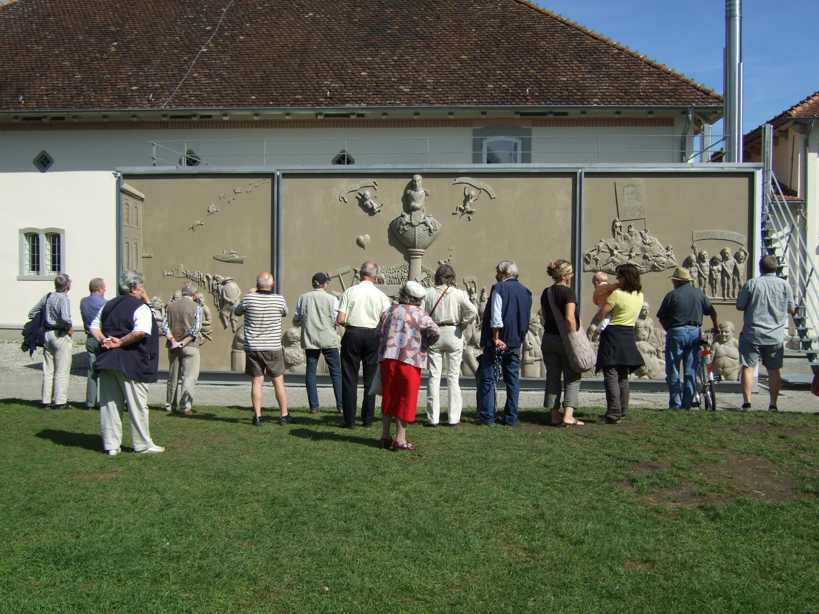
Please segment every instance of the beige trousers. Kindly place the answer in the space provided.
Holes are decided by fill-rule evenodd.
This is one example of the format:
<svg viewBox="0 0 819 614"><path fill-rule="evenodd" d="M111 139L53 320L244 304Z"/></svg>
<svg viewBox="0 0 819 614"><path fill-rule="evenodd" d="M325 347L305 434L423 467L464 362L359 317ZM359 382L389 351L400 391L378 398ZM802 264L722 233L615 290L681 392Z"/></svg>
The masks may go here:
<svg viewBox="0 0 819 614"><path fill-rule="evenodd" d="M447 357L448 411L448 424L458 424L460 420L463 404L462 395L459 383L460 372L463 353L463 342L461 329L453 326L442 326L440 330L440 336L435 345L431 346L428 352L428 369L429 373L426 414L428 422L432 424L438 424L440 417L440 380L443 368L443 356Z"/></svg>
<svg viewBox="0 0 819 614"><path fill-rule="evenodd" d="M200 351L198 347L189 345L183 348L169 349L169 367L166 394L166 408L182 411L190 410L193 404L194 390L198 379L200 368ZM181 391L178 389L181 379Z"/></svg>
<svg viewBox="0 0 819 614"><path fill-rule="evenodd" d="M69 379L72 360L72 337L62 332L47 331L45 337L45 344L43 350L43 372L41 396L41 400L44 405L50 404L61 405L67 403Z"/></svg>
<svg viewBox="0 0 819 614"><path fill-rule="evenodd" d="M101 370L99 380L100 408L100 421L103 446L106 451L119 449L122 441L122 425L119 412L125 409L126 403L130 416L133 451L140 452L154 445L150 435L148 402L148 387L146 383L132 381L119 371L111 370Z"/></svg>

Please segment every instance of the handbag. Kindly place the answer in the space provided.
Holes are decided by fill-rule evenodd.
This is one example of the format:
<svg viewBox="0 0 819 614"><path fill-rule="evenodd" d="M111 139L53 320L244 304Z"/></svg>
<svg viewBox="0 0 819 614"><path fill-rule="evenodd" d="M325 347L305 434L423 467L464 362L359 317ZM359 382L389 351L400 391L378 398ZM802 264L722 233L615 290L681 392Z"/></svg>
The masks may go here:
<svg viewBox="0 0 819 614"><path fill-rule="evenodd" d="M558 310L551 291L554 286L547 291L547 295L554 319L561 336L570 366L574 372L580 373L588 371L594 367L596 362L596 355L591 343L585 334L579 330L567 331L564 317Z"/></svg>
<svg viewBox="0 0 819 614"><path fill-rule="evenodd" d="M368 396L373 396L378 395L383 396L383 386L381 378L380 362L377 369L367 393Z"/></svg>

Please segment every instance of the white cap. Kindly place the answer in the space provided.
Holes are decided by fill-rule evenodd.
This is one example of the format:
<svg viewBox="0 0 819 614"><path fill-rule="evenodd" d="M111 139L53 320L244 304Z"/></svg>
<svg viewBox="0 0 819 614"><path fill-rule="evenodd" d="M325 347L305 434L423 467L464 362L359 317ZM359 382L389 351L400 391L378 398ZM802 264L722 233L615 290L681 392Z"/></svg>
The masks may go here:
<svg viewBox="0 0 819 614"><path fill-rule="evenodd" d="M423 299L426 295L426 291L422 285L418 282L413 280L408 280L404 285L404 290L406 294L412 297L418 299Z"/></svg>

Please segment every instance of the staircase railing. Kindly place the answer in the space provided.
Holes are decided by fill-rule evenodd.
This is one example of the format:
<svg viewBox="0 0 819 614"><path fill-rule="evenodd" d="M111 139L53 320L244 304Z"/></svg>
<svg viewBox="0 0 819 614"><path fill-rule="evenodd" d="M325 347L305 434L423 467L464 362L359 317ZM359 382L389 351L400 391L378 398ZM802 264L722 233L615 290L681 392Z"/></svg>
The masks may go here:
<svg viewBox="0 0 819 614"><path fill-rule="evenodd" d="M768 173L770 178L763 216L762 236L766 253L775 256L779 263L779 275L787 280L793 293L797 313L794 319L796 335L792 335L791 339L798 342L799 349L804 351L812 364L816 362L818 348L817 337L819 333L819 274L815 267L815 259L808 248L804 226L803 203L792 204L788 202L778 181L772 173ZM793 210L798 207L796 215Z"/></svg>

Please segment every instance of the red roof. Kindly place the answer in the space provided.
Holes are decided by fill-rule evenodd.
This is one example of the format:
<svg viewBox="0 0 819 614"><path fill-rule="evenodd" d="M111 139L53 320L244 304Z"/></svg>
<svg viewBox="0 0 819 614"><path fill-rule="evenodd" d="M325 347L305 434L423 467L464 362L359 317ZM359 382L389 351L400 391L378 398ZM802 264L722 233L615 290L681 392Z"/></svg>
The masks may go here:
<svg viewBox="0 0 819 614"><path fill-rule="evenodd" d="M747 153L751 153L750 149L758 143L762 138L762 127L766 124L771 124L775 129L782 126L793 120L819 118L819 91L811 94L794 105L776 116L768 120L745 135L743 139L744 147Z"/></svg>
<svg viewBox="0 0 819 614"><path fill-rule="evenodd" d="M177 109L551 106L556 107L692 107L718 109L723 104L720 95L674 71L558 15L521 0L71 0L22 0L0 7L0 112L74 110Z"/></svg>

